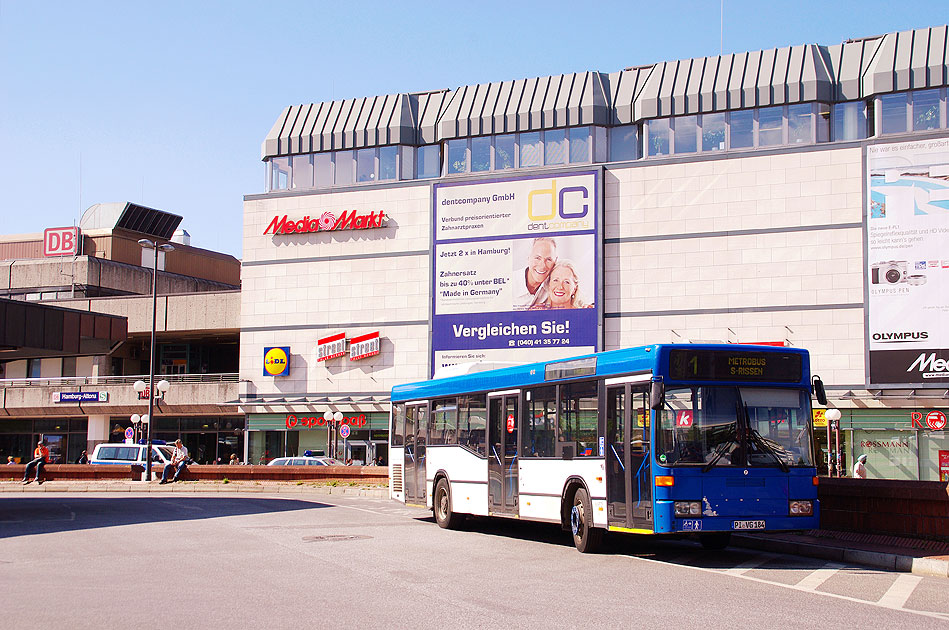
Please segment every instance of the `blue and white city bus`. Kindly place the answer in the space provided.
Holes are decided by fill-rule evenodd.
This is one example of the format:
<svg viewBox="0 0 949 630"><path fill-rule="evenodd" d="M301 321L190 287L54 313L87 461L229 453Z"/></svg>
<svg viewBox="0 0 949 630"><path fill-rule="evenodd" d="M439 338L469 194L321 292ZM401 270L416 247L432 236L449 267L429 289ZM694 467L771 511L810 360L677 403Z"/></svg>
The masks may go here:
<svg viewBox="0 0 949 630"><path fill-rule="evenodd" d="M800 530L818 527L817 480L811 434L811 390L823 404L827 402L820 378L811 381L808 351L796 348L722 344L649 345L559 360L487 370L484 365L455 366L456 375L393 387L390 441L390 497L403 502L430 507L440 527L456 528L467 514L557 523L570 532L580 552L595 551L605 530L641 534L695 535L708 549L725 547L732 531Z"/></svg>

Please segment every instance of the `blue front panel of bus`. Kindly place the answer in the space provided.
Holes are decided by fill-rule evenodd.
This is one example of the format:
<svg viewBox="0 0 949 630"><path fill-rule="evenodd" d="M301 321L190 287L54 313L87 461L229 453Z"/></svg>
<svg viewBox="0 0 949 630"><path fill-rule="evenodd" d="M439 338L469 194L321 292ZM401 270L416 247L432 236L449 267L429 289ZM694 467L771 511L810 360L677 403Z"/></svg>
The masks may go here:
<svg viewBox="0 0 949 630"><path fill-rule="evenodd" d="M774 469L752 468L716 469L704 473L697 467L663 471L659 474L673 474L676 483L671 487L657 487L654 513L656 532L733 531L737 529L764 530L810 529L819 527L819 507L817 503L817 488L813 485L814 469L792 469L787 473ZM677 518L674 512L674 501L701 501L702 514L688 518ZM814 515L809 517L789 516L789 504L790 500L811 500L814 504Z"/></svg>

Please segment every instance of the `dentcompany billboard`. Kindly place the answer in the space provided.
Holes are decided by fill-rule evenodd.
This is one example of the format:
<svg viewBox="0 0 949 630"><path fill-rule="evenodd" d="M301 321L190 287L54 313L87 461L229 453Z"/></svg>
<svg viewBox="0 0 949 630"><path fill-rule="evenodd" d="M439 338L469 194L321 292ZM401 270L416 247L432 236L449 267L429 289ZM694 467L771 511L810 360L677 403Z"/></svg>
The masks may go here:
<svg viewBox="0 0 949 630"><path fill-rule="evenodd" d="M867 148L867 178L868 206L866 210L867 256L868 360L868 385L907 384L945 388L949 383L949 276L949 138L873 145Z"/></svg>
<svg viewBox="0 0 949 630"><path fill-rule="evenodd" d="M433 185L433 309L432 370L455 364L482 361L528 362L557 359L598 350L600 335L599 271L600 171L586 171L549 175L474 182L440 183Z"/></svg>

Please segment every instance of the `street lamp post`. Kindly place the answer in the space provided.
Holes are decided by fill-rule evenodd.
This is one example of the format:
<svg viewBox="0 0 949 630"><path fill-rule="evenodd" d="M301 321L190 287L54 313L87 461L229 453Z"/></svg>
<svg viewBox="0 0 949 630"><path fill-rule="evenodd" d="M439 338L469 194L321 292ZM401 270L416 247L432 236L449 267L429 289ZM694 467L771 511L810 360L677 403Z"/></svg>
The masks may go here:
<svg viewBox="0 0 949 630"><path fill-rule="evenodd" d="M149 373L149 404L148 415L149 419L153 418L155 397L155 385L154 381L155 371L156 347L155 343L157 315L157 271L159 251L173 251L174 247L169 243L159 245L157 241L152 241L148 239L141 239L137 242L145 249L154 249L155 253L153 268L152 297L152 316ZM151 421L146 425L146 481L151 481L152 440Z"/></svg>
<svg viewBox="0 0 949 630"><path fill-rule="evenodd" d="M827 425L828 465L828 476L833 477L841 477L839 454L839 421L841 417L841 412L837 409L827 409L825 412L825 418ZM837 437L837 447L832 454L831 441L831 433L832 429Z"/></svg>

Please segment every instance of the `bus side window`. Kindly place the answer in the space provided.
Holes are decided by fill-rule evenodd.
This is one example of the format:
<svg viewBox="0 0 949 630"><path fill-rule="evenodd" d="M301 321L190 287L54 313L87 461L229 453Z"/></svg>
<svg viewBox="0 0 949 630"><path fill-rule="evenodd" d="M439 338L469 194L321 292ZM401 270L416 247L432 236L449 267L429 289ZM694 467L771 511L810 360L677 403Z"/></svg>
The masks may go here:
<svg viewBox="0 0 949 630"><path fill-rule="evenodd" d="M429 439L429 445L447 445L456 444L457 409L456 402L454 398L435 401L433 404L432 423Z"/></svg>
<svg viewBox="0 0 949 630"><path fill-rule="evenodd" d="M598 391L597 381L573 383L560 385L561 391L558 425L558 455L566 457L577 456L575 457L596 456L597 452L598 410Z"/></svg>
<svg viewBox="0 0 949 630"><path fill-rule="evenodd" d="M392 417L391 442L392 446L404 446L405 422L405 405L400 403L393 405Z"/></svg>
<svg viewBox="0 0 949 630"><path fill-rule="evenodd" d="M526 412L522 416L524 424L521 435L521 457L555 457L556 411L556 386L544 386L527 391Z"/></svg>
<svg viewBox="0 0 949 630"><path fill-rule="evenodd" d="M459 397L457 402L458 408L457 431L457 443L470 449L485 457L486 453L486 394Z"/></svg>

